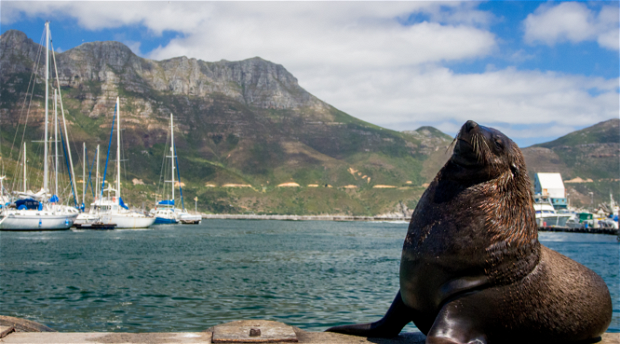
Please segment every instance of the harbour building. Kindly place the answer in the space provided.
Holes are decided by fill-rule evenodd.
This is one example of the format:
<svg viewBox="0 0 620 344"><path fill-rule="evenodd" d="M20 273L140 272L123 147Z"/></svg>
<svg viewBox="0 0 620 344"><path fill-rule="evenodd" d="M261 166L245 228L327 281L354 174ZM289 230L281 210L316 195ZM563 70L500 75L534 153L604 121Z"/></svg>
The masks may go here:
<svg viewBox="0 0 620 344"><path fill-rule="evenodd" d="M565 187L560 173L536 173L535 178L535 195L539 195L544 198L548 198L555 209L567 209L567 201Z"/></svg>

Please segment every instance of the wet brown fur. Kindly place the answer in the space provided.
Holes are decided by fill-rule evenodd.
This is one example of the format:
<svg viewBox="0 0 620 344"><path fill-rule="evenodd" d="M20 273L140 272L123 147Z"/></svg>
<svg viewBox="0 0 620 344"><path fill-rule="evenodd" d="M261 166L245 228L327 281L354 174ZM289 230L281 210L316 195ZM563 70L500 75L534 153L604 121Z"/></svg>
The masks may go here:
<svg viewBox="0 0 620 344"><path fill-rule="evenodd" d="M532 188L523 155L517 145L499 131L474 125L463 127L453 142L454 154L438 174L423 196L413 215L403 250L401 265L401 292L406 305L414 308L423 309L441 319L443 312L453 305L460 305L460 312L468 313L467 307L478 309L467 317L480 319L476 327L490 343L543 341L552 343L593 338L602 333L611 321L611 301L606 285L599 276L576 262L542 246L539 242L533 202ZM446 274L448 282L441 282L434 287L443 291L461 277L455 267L480 282L472 288L456 288L433 303L423 302L424 298L433 297L433 293L423 296L412 297L406 292L413 274ZM432 337L438 324L436 319L434 324L422 322L416 323L421 330ZM420 287L409 287L414 292ZM572 276L572 281L562 276ZM510 332L519 329L520 334ZM434 266L430 271L426 266Z"/></svg>
<svg viewBox="0 0 620 344"><path fill-rule="evenodd" d="M533 206L532 188L523 156L517 145L499 131L479 126L468 120L452 143L454 153L426 190L414 211L403 247L400 271L400 290L385 316L378 322L334 327L328 331L375 337L389 337L397 335L410 320L427 336L426 344L453 343L572 343L599 337L610 324L612 311L610 294L602 278L584 266L540 244Z"/></svg>

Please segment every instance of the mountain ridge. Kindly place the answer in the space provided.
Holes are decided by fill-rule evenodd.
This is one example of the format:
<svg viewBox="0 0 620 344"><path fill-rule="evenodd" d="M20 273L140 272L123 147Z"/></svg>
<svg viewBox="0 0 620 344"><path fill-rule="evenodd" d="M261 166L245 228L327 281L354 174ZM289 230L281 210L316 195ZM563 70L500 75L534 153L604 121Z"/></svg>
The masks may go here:
<svg viewBox="0 0 620 344"><path fill-rule="evenodd" d="M609 193L613 193L615 200L619 199L620 165L620 119L616 118L601 122L586 128L572 132L552 141L535 145L522 149L527 164L530 177L534 178L535 172L558 172L562 174L568 194L574 205L586 206L603 202L609 202ZM591 182L572 182L573 179L591 180Z"/></svg>
<svg viewBox="0 0 620 344"><path fill-rule="evenodd" d="M82 141L86 143L91 152L95 144L107 146L116 96L120 96L123 121L124 158L131 161L122 178L126 199L136 205L145 202L148 206L165 196L161 184L161 162L167 148L170 112L175 116L175 136L186 199L198 197L200 209L210 212L235 213L330 214L372 215L402 212L404 206L411 212L428 183L449 157L448 147L453 138L432 127L421 127L414 131L397 132L359 120L318 99L299 85L298 80L281 65L256 57L243 60L210 62L184 57L177 57L161 61L142 59L120 42L88 42L57 55L60 82L70 131L74 161L79 161ZM618 176L617 139L612 130L606 142L589 142L602 135L593 128L582 143L576 135L523 149L531 177L536 172L561 172L565 180L578 176L597 180L592 184L571 185L571 194L580 195L583 204L589 191L603 196L610 187L617 196L617 185L597 181ZM10 150L11 140L25 123L19 108L40 47L20 31L6 31L0 38L0 113L2 120L0 143L3 153ZM25 136L26 140L41 139L43 116L41 96L36 96ZM38 67L36 89L40 94L43 69ZM17 165L17 154L10 153L7 160ZM300 187L277 186L296 184ZM75 172L80 175L81 165Z"/></svg>
<svg viewBox="0 0 620 344"><path fill-rule="evenodd" d="M62 92L73 141L77 147L84 141L90 149L96 144L107 145L115 99L120 96L125 157L133 162L123 178L123 185L134 179L142 180L144 185L129 185L127 198L136 202L145 201L152 204L154 191L152 184L159 179L157 175L167 142L169 114L175 113L175 135L180 167L187 186L183 193L204 199L203 208L213 211L245 211L240 208L230 209L222 205L240 205L244 199L267 199L255 208L259 212L295 212L313 208L317 212L329 211L322 204L328 203L319 194L293 198L304 199L304 205L278 204L271 198L282 191L276 186L293 180L302 185L323 185L321 190L349 204L340 211L371 215L388 211L404 200L416 197L407 195L411 188L419 187L426 179L420 175L423 163L434 149L423 143L435 137L409 135L382 128L355 118L320 100L299 86L297 79L282 66L257 57L235 62L227 61L209 62L181 57L158 61L143 59L119 42L90 42L56 55ZM0 61L2 65L0 110L5 117L3 138L14 136L22 122L19 104L27 87L27 73L31 71L41 47L18 31L8 31L0 37ZM35 98L40 106L33 107L27 133L31 139L37 139L43 127L41 99ZM397 191L379 201L372 191L374 185L390 185L410 189ZM267 196L234 189L204 188L208 185L250 184ZM39 66L36 71L39 90L43 71Z"/></svg>

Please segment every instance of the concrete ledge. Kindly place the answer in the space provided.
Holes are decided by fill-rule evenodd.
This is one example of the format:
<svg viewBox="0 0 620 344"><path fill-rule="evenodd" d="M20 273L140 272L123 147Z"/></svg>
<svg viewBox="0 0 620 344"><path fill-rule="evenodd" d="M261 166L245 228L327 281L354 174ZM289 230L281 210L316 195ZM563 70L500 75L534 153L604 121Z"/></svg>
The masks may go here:
<svg viewBox="0 0 620 344"><path fill-rule="evenodd" d="M154 344L183 343L193 343L212 344L213 328L203 332L161 333L73 333L47 332L13 332L0 339L1 343L22 344L26 343L37 344L41 343L92 344L104 343L111 344L150 343ZM398 337L389 339L368 338L325 332L311 332L292 327L299 343L350 344L424 344L425 336L420 333L402 333ZM606 333L598 344L620 344L620 333ZM224 325L230 327L232 322ZM273 342L283 344L286 342Z"/></svg>
<svg viewBox="0 0 620 344"><path fill-rule="evenodd" d="M30 343L34 344L43 343L62 343L73 344L82 343L86 344L107 343L206 343L211 343L211 332L189 333L141 333L137 334L131 333L62 333L58 332L36 333L23 333L13 333L0 340L3 343Z"/></svg>

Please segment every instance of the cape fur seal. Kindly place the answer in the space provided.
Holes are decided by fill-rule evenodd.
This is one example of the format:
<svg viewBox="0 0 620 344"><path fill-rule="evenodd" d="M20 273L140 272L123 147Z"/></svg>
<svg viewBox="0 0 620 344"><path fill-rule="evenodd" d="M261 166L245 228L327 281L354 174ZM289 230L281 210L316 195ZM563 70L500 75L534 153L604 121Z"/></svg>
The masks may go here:
<svg viewBox="0 0 620 344"><path fill-rule="evenodd" d="M386 314L381 320L373 323L331 327L328 331L372 337L392 337L397 335L410 320L427 336L426 343L549 343L588 342L601 336L611 322L612 306L608 288L600 276L584 266L539 244L530 181L522 154L517 145L499 131L469 121L464 124L456 138L453 154L424 193L413 214L403 248L400 269L400 290Z"/></svg>

